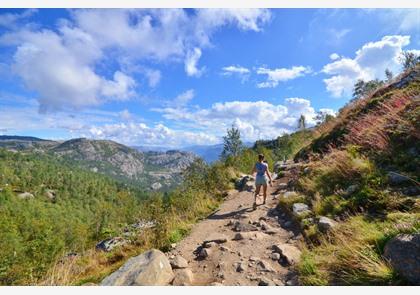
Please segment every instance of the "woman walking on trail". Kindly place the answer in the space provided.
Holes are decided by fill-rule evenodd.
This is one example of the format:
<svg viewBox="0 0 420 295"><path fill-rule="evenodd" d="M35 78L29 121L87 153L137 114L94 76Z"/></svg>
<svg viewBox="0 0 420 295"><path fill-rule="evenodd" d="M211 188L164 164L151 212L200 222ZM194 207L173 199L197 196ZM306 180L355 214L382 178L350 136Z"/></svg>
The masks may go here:
<svg viewBox="0 0 420 295"><path fill-rule="evenodd" d="M267 192L267 180L265 175L267 175L270 181L270 185L271 185L272 179L268 168L268 164L264 161L264 155L259 153L258 158L258 162L255 164L251 174L254 175L254 173L256 173L256 177L255 184L256 188L254 198L253 209L255 210L257 207L256 200L261 188L262 185L263 187L263 195L264 199L263 204L267 203L266 202Z"/></svg>

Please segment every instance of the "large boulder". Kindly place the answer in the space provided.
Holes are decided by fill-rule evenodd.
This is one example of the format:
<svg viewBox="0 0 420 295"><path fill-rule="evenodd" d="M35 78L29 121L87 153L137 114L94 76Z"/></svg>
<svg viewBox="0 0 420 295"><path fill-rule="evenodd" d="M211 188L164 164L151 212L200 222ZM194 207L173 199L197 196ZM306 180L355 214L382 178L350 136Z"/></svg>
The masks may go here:
<svg viewBox="0 0 420 295"><path fill-rule="evenodd" d="M168 285L173 280L174 276L171 266L166 256L160 250L153 249L130 259L119 269L104 279L101 283L102 286L151 286Z"/></svg>
<svg viewBox="0 0 420 295"><path fill-rule="evenodd" d="M393 268L404 278L411 283L416 285L420 285L420 233L415 234L401 234L388 241L384 249L384 255L390 262Z"/></svg>

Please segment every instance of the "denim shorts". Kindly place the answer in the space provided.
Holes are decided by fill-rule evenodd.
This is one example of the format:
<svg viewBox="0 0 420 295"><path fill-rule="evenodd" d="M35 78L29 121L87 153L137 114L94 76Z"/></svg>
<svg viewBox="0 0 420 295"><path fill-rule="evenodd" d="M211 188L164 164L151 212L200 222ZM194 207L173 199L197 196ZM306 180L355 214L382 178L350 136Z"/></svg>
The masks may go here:
<svg viewBox="0 0 420 295"><path fill-rule="evenodd" d="M267 185L267 180L265 176L266 175L260 176L257 175L256 177L255 184L256 186L261 185Z"/></svg>

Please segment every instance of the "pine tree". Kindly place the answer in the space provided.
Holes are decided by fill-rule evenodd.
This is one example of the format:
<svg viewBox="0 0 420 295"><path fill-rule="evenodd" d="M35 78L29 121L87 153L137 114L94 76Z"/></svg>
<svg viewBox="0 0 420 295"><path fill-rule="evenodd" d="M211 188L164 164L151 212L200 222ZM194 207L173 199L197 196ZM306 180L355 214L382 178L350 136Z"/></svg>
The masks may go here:
<svg viewBox="0 0 420 295"><path fill-rule="evenodd" d="M241 151L243 148L243 144L241 140L241 137L239 129L232 126L232 128L227 130L227 135L223 137L224 143L224 148L221 155L222 159L225 159L230 156L234 156L234 157L238 156Z"/></svg>
<svg viewBox="0 0 420 295"><path fill-rule="evenodd" d="M306 119L304 115L302 114L298 120L298 129L301 130L305 130L306 128Z"/></svg>
<svg viewBox="0 0 420 295"><path fill-rule="evenodd" d="M389 82L391 81L393 77L393 73L387 68L385 71L385 75L388 83Z"/></svg>
<svg viewBox="0 0 420 295"><path fill-rule="evenodd" d="M404 51L403 51L400 56L399 59L401 64L402 64L404 72L406 70L413 69L419 62L420 64L420 55L415 54L414 52Z"/></svg>

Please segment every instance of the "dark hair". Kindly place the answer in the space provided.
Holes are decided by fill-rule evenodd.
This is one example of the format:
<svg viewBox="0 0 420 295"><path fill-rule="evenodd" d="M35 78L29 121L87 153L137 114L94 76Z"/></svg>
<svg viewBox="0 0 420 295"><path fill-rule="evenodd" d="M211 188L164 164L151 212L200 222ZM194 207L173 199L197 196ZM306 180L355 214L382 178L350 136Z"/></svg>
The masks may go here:
<svg viewBox="0 0 420 295"><path fill-rule="evenodd" d="M259 161L263 161L264 159L264 155L263 154L259 154L258 157Z"/></svg>

